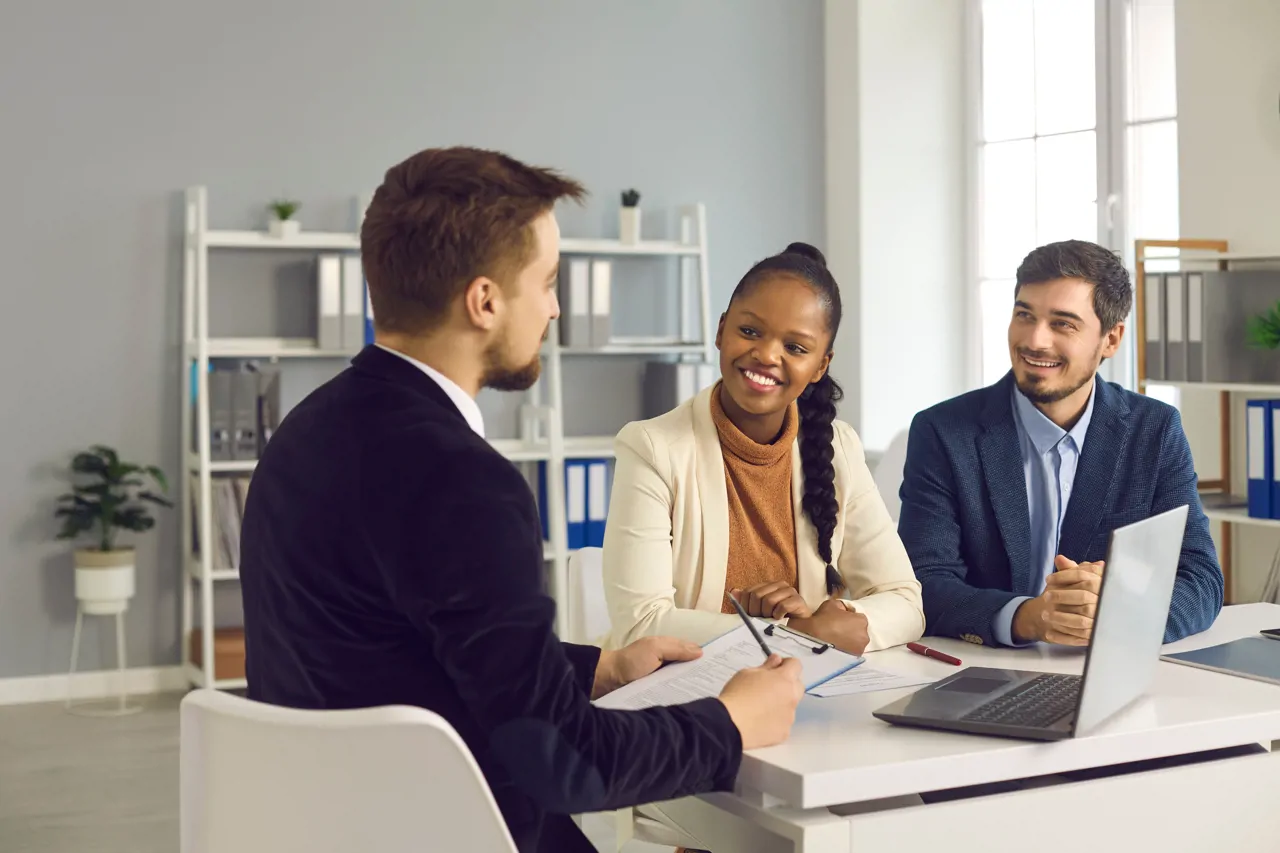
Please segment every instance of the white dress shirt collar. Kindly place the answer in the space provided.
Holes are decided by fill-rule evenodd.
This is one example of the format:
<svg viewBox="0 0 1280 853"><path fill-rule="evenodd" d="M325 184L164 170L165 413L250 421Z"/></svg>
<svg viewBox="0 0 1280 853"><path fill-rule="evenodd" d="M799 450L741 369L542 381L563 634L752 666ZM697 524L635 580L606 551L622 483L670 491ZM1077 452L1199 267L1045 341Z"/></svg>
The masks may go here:
<svg viewBox="0 0 1280 853"><path fill-rule="evenodd" d="M374 344L380 348L396 355L414 365L436 382L449 397L472 429L481 437L486 437L482 413L475 399L454 382L438 371L426 364L403 353L380 344Z"/></svg>

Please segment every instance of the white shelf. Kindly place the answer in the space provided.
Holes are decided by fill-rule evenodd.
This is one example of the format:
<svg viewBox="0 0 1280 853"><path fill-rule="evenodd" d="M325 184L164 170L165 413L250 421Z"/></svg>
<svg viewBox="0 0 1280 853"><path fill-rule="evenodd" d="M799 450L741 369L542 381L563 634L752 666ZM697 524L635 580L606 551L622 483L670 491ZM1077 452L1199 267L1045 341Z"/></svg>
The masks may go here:
<svg viewBox="0 0 1280 853"><path fill-rule="evenodd" d="M563 456L567 459L596 458L611 458L615 455L614 446L614 438L610 436L590 436L586 437L565 437ZM545 442L536 443L522 441L517 439L490 440L491 445L506 458L513 462L547 461L550 457L550 445Z"/></svg>
<svg viewBox="0 0 1280 853"><path fill-rule="evenodd" d="M209 463L209 473L249 473L256 469L257 459L250 460L214 460ZM200 464L198 455L193 453L188 457L188 469L199 472Z"/></svg>
<svg viewBox="0 0 1280 853"><path fill-rule="evenodd" d="M652 355L704 355L708 349L701 344L695 343L683 343L679 344L612 344L599 347L560 347L560 354L567 356L590 356L613 355L627 356Z"/></svg>
<svg viewBox="0 0 1280 853"><path fill-rule="evenodd" d="M1180 390L1197 390L1244 393L1280 394L1280 384L1228 383L1171 381L1147 379L1142 384L1149 386L1153 385L1176 388Z"/></svg>
<svg viewBox="0 0 1280 853"><path fill-rule="evenodd" d="M1205 514L1212 521L1228 522L1232 523L1265 527L1280 528L1280 519L1258 518L1249 516L1246 507L1234 507L1230 508L1205 508Z"/></svg>
<svg viewBox="0 0 1280 853"><path fill-rule="evenodd" d="M213 569L210 573L210 577L214 582L233 581L239 579L238 569ZM199 581L204 573L200 563L198 555L192 555L188 562L189 574L193 580Z"/></svg>
<svg viewBox="0 0 1280 853"><path fill-rule="evenodd" d="M317 347L315 338L209 338L207 342L208 356L212 358L352 358L356 353L344 350L323 350ZM187 341L187 358L192 359L198 358L198 341Z"/></svg>
<svg viewBox="0 0 1280 853"><path fill-rule="evenodd" d="M284 250L333 250L360 251L360 238L358 233L334 232L308 232L304 230L296 236L284 238L273 237L267 231L219 231L213 230L204 232L205 244L211 248L269 249Z"/></svg>
<svg viewBox="0 0 1280 853"><path fill-rule="evenodd" d="M604 239L587 239L565 238L560 241L560 254L633 255L662 256L699 256L703 250L696 244L686 244L675 241L643 241L633 244L624 244L618 240Z"/></svg>
<svg viewBox="0 0 1280 853"><path fill-rule="evenodd" d="M1215 252L1207 250L1194 250L1159 247L1149 247L1147 251L1157 251L1178 252L1167 256L1151 255L1144 257L1142 263L1167 263L1171 261L1182 262L1215 263L1219 261L1231 261L1280 262L1280 254L1268 254L1233 252Z"/></svg>

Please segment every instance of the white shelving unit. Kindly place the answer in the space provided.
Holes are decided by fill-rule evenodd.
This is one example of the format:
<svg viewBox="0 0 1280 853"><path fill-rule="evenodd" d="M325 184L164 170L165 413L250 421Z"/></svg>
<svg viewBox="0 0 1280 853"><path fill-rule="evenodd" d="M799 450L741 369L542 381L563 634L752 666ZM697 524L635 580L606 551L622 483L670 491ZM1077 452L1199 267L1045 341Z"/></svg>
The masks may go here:
<svg viewBox="0 0 1280 853"><path fill-rule="evenodd" d="M187 449L180 493L183 551L182 582L182 642L184 669L190 684L225 689L244 688L244 679L215 679L213 593L215 583L239 580L238 570L214 565L212 501L212 482L214 475L253 472L255 460L214 461L210 457L210 417L207 381L192 383L192 376L207 378L210 359L350 359L356 351L321 350L314 339L280 338L210 338L208 325L209 303L208 257L211 250L360 252L359 232L303 232L292 238L274 238L266 232L208 229L206 187L187 188L183 264L183 324L181 442ZM563 427L563 394L562 357L656 356L715 361L710 312L705 207L700 204L679 208L680 239L627 244L607 239L562 239L561 255L677 257L680 269L679 334L669 339L615 340L605 347L560 347L557 323L553 324L543 352L543 377L526 394L519 438L491 440L492 446L514 463L546 463L549 541L544 544L544 559L549 565L550 590L557 603L557 632L566 634L569 591L567 529L564 488L564 461L579 458L612 458L613 436L565 437ZM202 661L189 661L187 647L193 629L199 599ZM356 222L362 214L364 205L357 203ZM193 499L200 512L193 522ZM189 447L194 431L196 447Z"/></svg>
<svg viewBox="0 0 1280 853"><path fill-rule="evenodd" d="M1280 384L1254 383L1176 381L1146 378L1144 350L1142 344L1145 339L1145 291L1148 266L1164 268L1174 265L1181 271L1208 269L1228 270L1240 265L1266 264L1270 267L1280 263L1280 254L1228 252L1228 241L1208 239L1135 240L1135 338L1137 342L1138 364L1137 379L1140 392L1155 387L1219 392L1220 479L1199 481L1207 518L1223 524L1223 541L1220 555L1228 602L1233 604L1233 529L1235 525L1280 529L1280 519L1250 517L1246 506L1215 506L1226 495L1231 504L1245 501L1240 483L1233 483L1232 430L1234 408L1231 395L1239 393L1280 396Z"/></svg>

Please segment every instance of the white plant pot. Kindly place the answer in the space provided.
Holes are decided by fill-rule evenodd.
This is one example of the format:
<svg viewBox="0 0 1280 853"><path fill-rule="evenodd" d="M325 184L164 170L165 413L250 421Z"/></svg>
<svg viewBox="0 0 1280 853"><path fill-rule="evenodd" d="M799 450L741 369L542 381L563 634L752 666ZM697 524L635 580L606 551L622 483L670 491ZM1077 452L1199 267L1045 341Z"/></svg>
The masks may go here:
<svg viewBox="0 0 1280 853"><path fill-rule="evenodd" d="M279 238L287 238L299 236L300 231L300 223L296 220L291 219L289 220L271 219L269 223L269 232L272 237Z"/></svg>
<svg viewBox="0 0 1280 853"><path fill-rule="evenodd" d="M640 233L641 211L639 207L624 207L620 207L620 240L623 244L632 245L640 243Z"/></svg>
<svg viewBox="0 0 1280 853"><path fill-rule="evenodd" d="M75 594L83 613L95 615L110 615L124 612L135 593L135 552L132 548L109 551L78 549L74 552L75 570Z"/></svg>

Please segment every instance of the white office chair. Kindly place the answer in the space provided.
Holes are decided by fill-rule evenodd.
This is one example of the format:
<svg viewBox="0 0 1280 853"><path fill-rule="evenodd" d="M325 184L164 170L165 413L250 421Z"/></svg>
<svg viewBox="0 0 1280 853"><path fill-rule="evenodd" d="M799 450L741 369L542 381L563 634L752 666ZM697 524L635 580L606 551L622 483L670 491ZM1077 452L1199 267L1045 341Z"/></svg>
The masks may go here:
<svg viewBox="0 0 1280 853"><path fill-rule="evenodd" d="M515 847L486 782L464 742L443 718L422 708L401 706L335 711L302 711L259 703L224 692L204 689L190 693L181 702L180 814L181 853L347 853L366 850L381 853L421 853L424 849L515 853Z"/></svg>
<svg viewBox="0 0 1280 853"><path fill-rule="evenodd" d="M892 519L896 524L899 519L901 504L899 493L902 482L907 451L908 431L903 430L894 437L873 470L873 478Z"/></svg>

